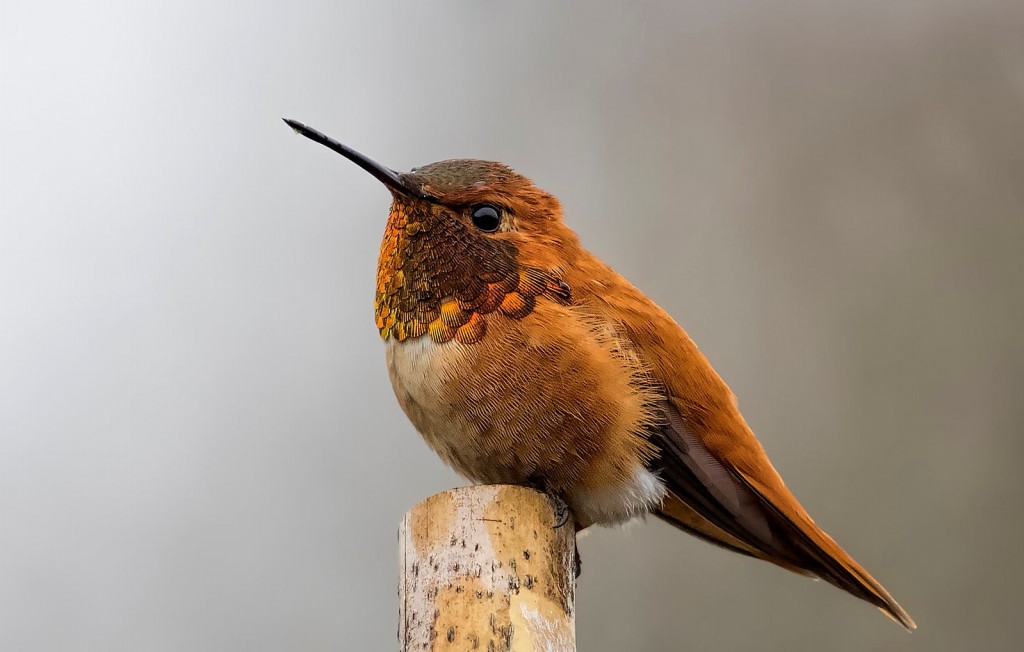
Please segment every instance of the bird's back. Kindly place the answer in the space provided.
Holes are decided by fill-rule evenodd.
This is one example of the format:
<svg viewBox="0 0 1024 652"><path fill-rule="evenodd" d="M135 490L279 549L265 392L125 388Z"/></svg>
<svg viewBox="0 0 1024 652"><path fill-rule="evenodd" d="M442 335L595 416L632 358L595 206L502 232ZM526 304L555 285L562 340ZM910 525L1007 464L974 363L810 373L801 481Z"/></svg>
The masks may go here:
<svg viewBox="0 0 1024 652"><path fill-rule="evenodd" d="M581 251L570 282L579 288L581 300L590 303L601 317L621 329L622 336L647 365L662 395L661 421L650 436L658 452L650 467L666 484L669 492L658 515L695 535L732 550L770 561L796 572L817 576L871 603L910 630L917 625L879 583L814 522L786 486L739 411L735 397L688 335L670 316L645 295L595 257Z"/></svg>

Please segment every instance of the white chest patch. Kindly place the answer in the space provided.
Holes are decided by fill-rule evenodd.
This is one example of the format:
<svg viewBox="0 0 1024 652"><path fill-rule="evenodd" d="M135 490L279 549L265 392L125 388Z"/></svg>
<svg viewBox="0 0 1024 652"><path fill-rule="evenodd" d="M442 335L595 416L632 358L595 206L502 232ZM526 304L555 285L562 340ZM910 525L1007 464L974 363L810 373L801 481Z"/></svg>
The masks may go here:
<svg viewBox="0 0 1024 652"><path fill-rule="evenodd" d="M421 384L433 376L432 370L435 365L435 359L445 354L440 347L427 337L409 339L401 342L394 339L389 339L385 341L386 354L389 372L393 381L400 381L404 385L416 383Z"/></svg>
<svg viewBox="0 0 1024 652"><path fill-rule="evenodd" d="M417 413L427 416L438 411L438 397L441 390L441 382L439 373L445 365L446 352L426 336L399 342L391 338L385 342L388 371L396 395L403 408L409 413L409 407L413 407ZM415 425L420 426L413 414L409 414Z"/></svg>
<svg viewBox="0 0 1024 652"><path fill-rule="evenodd" d="M390 339L385 342L387 363L392 386L399 403L417 430L442 459L464 475L473 476L460 460L466 457L465 444L475 440L478 434L471 424L459 415L445 398L444 382L451 379L465 350L458 343L452 342L441 344L434 343L429 337L421 337L400 342Z"/></svg>

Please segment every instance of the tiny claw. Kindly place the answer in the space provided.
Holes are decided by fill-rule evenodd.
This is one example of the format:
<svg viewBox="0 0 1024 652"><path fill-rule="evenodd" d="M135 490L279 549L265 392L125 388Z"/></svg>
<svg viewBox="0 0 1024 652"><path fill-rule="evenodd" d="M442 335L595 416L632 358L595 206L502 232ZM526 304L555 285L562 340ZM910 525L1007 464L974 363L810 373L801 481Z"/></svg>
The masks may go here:
<svg viewBox="0 0 1024 652"><path fill-rule="evenodd" d="M559 495L547 494L552 503L554 510L554 529L558 529L569 523L571 516L571 512L568 505Z"/></svg>

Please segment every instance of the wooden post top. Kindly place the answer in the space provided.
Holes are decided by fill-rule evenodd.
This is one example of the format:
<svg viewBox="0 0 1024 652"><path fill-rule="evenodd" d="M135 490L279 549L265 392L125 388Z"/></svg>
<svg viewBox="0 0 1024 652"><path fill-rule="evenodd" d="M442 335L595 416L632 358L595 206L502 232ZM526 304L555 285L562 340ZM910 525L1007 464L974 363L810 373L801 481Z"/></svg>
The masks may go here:
<svg viewBox="0 0 1024 652"><path fill-rule="evenodd" d="M557 528L555 507L547 495L525 487L505 485L486 485L454 489L434 495L415 506L405 515L400 528L401 561L399 642L402 652L458 652L478 650L482 652L573 652L575 648L574 595L575 535L572 518Z"/></svg>

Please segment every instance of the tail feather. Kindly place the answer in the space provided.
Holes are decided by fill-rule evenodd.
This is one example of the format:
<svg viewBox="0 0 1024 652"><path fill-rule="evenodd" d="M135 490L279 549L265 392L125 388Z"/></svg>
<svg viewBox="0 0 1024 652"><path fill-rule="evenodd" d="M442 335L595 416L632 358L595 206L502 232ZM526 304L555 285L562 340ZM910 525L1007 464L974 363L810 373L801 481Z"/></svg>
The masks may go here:
<svg viewBox="0 0 1024 652"><path fill-rule="evenodd" d="M666 402L662 407L665 420L650 436L660 454L651 461L652 468L664 481L670 493L661 506L661 516L683 529L726 548L771 562L798 573L814 575L874 605L909 630L916 628L914 621L879 583L834 541L818 527L788 489L750 432L744 428L733 442L747 445L747 450L738 455L716 455L701 437L695 435L673 404Z"/></svg>
<svg viewBox="0 0 1024 652"><path fill-rule="evenodd" d="M754 479L741 472L737 472L740 479L747 487L758 495L766 506L771 510L793 535L792 541L815 562L808 569L816 575L842 589L875 605L886 615L903 626L909 631L916 629L916 623L911 617L880 584L827 534L818 527L796 501L786 501L787 509L780 507L778 502L768 499L767 490Z"/></svg>

